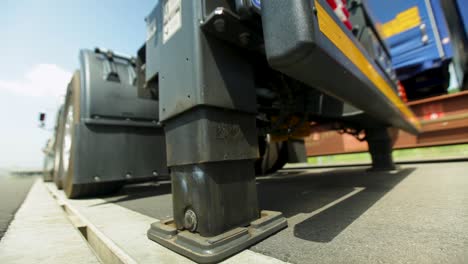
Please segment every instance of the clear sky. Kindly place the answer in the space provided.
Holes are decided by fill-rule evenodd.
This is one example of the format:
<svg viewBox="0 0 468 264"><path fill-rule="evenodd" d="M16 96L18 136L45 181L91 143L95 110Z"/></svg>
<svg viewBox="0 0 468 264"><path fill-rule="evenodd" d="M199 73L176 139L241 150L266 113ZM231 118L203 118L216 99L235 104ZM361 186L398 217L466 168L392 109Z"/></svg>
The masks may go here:
<svg viewBox="0 0 468 264"><path fill-rule="evenodd" d="M99 47L111 49L123 54L134 55L145 39L146 31L145 17L159 0L0 0L0 168L12 169L17 168L41 168L43 158L41 150L50 136L56 110L61 102L72 73L78 68L78 49ZM48 113L47 131L38 127L38 112Z"/></svg>

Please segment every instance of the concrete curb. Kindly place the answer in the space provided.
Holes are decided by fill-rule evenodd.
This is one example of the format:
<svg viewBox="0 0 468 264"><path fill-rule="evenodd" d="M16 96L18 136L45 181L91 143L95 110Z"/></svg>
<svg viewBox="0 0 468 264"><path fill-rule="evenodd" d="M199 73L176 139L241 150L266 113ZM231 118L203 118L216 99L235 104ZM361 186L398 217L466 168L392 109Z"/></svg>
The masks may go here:
<svg viewBox="0 0 468 264"><path fill-rule="evenodd" d="M116 245L113 241L109 239L95 226L83 216L60 194L58 189L52 184L46 184L47 188L52 196L57 202L66 214L73 226L78 230L101 261L105 263L134 264L138 263Z"/></svg>
<svg viewBox="0 0 468 264"><path fill-rule="evenodd" d="M100 263L93 251L82 238L79 233L71 224L61 209L50 196L45 187L41 179L38 179L31 188L25 200L16 214L0 244L0 263L39 263L50 264L73 263L86 263L95 264Z"/></svg>

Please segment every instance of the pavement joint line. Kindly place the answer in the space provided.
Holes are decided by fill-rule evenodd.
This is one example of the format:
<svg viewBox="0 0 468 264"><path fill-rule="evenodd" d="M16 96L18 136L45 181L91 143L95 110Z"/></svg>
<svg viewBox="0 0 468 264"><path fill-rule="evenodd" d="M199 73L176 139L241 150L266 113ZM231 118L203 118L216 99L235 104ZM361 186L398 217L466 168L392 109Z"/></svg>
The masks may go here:
<svg viewBox="0 0 468 264"><path fill-rule="evenodd" d="M60 206L62 203L62 208L68 217L70 222L81 227L75 226L97 255L99 251L95 249L95 246L100 246L111 247L114 252L119 253L120 258L108 262L105 257L97 256L105 263L138 263L142 262L147 263L154 263L147 261L147 258L154 260L154 256L158 256L155 263L175 263L180 263L195 263L190 260L160 245L149 240L144 235L144 240L147 240L151 245L148 252L143 253L144 257L141 255L136 255L133 249L128 253L124 251L122 245L117 245L121 242L118 238L112 237L118 241L114 241L103 232L96 227L101 224L97 221L96 225L85 216L87 212L80 213L80 205L74 205L73 200L68 200L62 191L58 190L54 183L43 183L48 189L50 194ZM246 249L220 262L224 264L251 263L287 264L289 263L273 257L247 249ZM119 206L111 203L106 205L108 210L108 206L127 211L132 214L137 214L144 218L151 218L151 222L161 221L159 220ZM93 207L107 202L98 198L92 199L88 202L84 201L89 206ZM81 223L74 223L77 217L80 219ZM166 253L174 257L165 258ZM93 235L93 242L90 238L90 231ZM111 249L103 249L109 252ZM75 200L80 203L80 200ZM95 243L94 246L90 243Z"/></svg>
<svg viewBox="0 0 468 264"><path fill-rule="evenodd" d="M105 236L102 232L83 216L66 201L58 195L58 189L52 184L45 184L41 181L47 188L52 197L56 200L58 204L63 210L72 224L81 234L95 253L103 263L112 263L133 264L138 263L111 240Z"/></svg>

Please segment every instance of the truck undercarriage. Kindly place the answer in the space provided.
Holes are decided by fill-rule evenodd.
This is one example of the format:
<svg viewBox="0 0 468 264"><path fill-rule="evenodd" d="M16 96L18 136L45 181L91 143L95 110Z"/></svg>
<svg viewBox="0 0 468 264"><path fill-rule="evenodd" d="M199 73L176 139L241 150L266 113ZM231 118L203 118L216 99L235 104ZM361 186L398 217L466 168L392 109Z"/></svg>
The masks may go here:
<svg viewBox="0 0 468 264"><path fill-rule="evenodd" d="M218 261L285 227L286 223L280 213L261 211L257 201L254 164L259 157L259 143L267 136L273 141L296 140L309 135L311 122L329 124L334 128L365 136L372 156L374 169L394 169L391 153L392 137L387 128L396 127L414 133L418 131L417 119L399 98L394 80L381 68L344 25L338 19L325 1L297 1L269 0L257 5L258 1L191 1L169 0L160 2L147 19L148 29L144 63L146 84L139 87L141 93L148 93L159 102L159 119L165 128L167 161L171 173L174 220L153 224L148 232L149 238L199 262L213 262Z"/></svg>

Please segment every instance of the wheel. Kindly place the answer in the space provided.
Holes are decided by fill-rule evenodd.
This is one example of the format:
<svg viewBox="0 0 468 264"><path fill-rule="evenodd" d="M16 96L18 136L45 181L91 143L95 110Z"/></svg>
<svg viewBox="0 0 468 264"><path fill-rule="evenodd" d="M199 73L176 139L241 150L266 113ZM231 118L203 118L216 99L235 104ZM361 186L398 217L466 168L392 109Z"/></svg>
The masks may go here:
<svg viewBox="0 0 468 264"><path fill-rule="evenodd" d="M71 82L69 88L64 109L63 136L61 147L61 157L63 166L63 189L68 198L76 198L90 196L115 192L123 186L123 182L120 181L116 182L88 183L78 184L74 183L74 162L76 153L76 149L78 142L76 141L75 130L80 121L80 94L81 92L80 75L78 71L73 77Z"/></svg>
<svg viewBox="0 0 468 264"><path fill-rule="evenodd" d="M273 173L284 167L284 166L288 161L288 156L287 141L281 142L271 142L270 135L266 135L268 136L259 138L259 146L260 158L256 161L255 165L256 175L264 175Z"/></svg>
<svg viewBox="0 0 468 264"><path fill-rule="evenodd" d="M43 178L44 182L51 182L53 179L53 172L54 156L51 155L47 153L44 158L44 159Z"/></svg>
<svg viewBox="0 0 468 264"><path fill-rule="evenodd" d="M55 133L54 153L55 153L54 157L53 172L53 180L56 185L57 189L62 189L63 175L63 168L61 150L62 150L63 132L63 120L64 118L63 107L59 110L57 120L57 127Z"/></svg>

